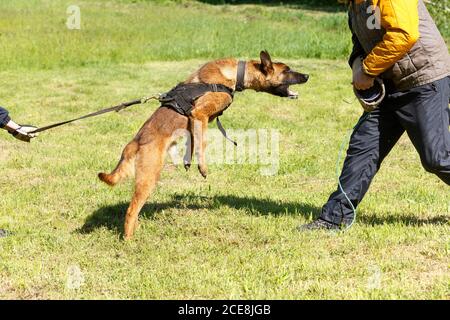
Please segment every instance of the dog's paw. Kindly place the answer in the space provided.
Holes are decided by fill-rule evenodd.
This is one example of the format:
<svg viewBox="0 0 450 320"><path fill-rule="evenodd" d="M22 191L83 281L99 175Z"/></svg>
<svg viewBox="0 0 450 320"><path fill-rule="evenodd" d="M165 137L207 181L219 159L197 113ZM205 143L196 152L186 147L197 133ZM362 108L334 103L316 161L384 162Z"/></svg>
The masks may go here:
<svg viewBox="0 0 450 320"><path fill-rule="evenodd" d="M123 234L122 239L124 241L130 241L132 239L133 235L131 234L132 235L127 234Z"/></svg>
<svg viewBox="0 0 450 320"><path fill-rule="evenodd" d="M112 175L104 173L99 173L98 176L99 179L104 182L110 186L114 186L116 183L113 178Z"/></svg>
<svg viewBox="0 0 450 320"><path fill-rule="evenodd" d="M191 166L191 164L189 163L185 163L184 166L185 170L188 171L190 170Z"/></svg>
<svg viewBox="0 0 450 320"><path fill-rule="evenodd" d="M200 173L203 177L204 178L206 179L207 177L208 171L206 166L202 166L200 165L199 164L198 169Z"/></svg>

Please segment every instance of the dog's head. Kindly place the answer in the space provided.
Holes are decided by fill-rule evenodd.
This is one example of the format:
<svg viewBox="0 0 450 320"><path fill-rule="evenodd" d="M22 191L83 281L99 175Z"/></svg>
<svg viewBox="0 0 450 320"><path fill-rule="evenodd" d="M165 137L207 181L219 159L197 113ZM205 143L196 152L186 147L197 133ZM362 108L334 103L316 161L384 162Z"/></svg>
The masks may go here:
<svg viewBox="0 0 450 320"><path fill-rule="evenodd" d="M290 89L291 84L292 85L302 84L307 82L309 78L309 75L300 73L292 70L290 67L283 63L279 62L273 62L268 52L263 50L260 54L261 61L257 64L258 68L261 73L256 90L269 93L273 95L294 99L298 98L298 93Z"/></svg>

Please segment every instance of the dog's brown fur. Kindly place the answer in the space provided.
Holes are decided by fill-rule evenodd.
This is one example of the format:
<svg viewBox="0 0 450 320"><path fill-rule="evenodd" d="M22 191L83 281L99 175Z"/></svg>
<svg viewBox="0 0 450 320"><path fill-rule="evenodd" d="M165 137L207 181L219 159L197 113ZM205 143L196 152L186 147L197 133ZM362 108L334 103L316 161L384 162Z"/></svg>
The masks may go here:
<svg viewBox="0 0 450 320"><path fill-rule="evenodd" d="M197 100L189 119L173 110L165 107L158 108L152 116L145 123L136 136L124 149L120 160L117 166L110 174L100 173L99 178L112 187L135 171L135 192L126 214L124 229L124 239L131 238L137 225L138 215L140 211L156 185L160 175L168 148L180 137L173 134L178 131L189 130L194 141L193 146L194 152L198 160L198 167L201 174L206 178L207 170L205 158L206 141L204 137L206 133L208 123L216 118L233 101L228 94L221 92L209 92ZM290 70L288 66L282 63L272 63L270 55L264 51L260 55L261 61L252 60L247 62L245 76L245 89L251 89L286 97L293 93L288 89L291 84L303 83L308 80L308 76ZM185 83L198 83L221 84L235 89L238 60L234 59L224 59L207 63L189 77ZM184 164L189 167L191 158Z"/></svg>

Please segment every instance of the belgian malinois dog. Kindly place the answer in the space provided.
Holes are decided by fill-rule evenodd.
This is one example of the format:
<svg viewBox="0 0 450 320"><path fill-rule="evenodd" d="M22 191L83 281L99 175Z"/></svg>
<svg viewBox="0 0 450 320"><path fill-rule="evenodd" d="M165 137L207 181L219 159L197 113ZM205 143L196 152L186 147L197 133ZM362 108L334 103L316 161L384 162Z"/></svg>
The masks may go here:
<svg viewBox="0 0 450 320"><path fill-rule="evenodd" d="M163 167L167 151L180 137L176 132L189 131L193 139L193 148L198 161L198 168L201 174L206 178L207 170L205 157L206 141L205 137L208 124L224 111L232 103L232 96L224 92L208 92L196 100L189 117L183 115L168 107L159 107L145 123L134 138L124 149L120 160L116 168L110 174L99 173L99 178L112 187L135 171L135 189L133 197L126 214L124 228L124 239L126 240L132 237L137 225L138 215L140 211L156 185ZM265 92L282 97L297 98L299 94L289 89L291 85L307 83L309 76L291 70L286 64L272 61L268 51L261 51L260 56L260 61L254 60L247 61L241 81L244 89L250 89L260 92ZM238 82L238 59L223 59L207 63L194 73L184 82L185 84L200 83L222 85L235 90ZM185 164L187 169L190 164L190 159Z"/></svg>

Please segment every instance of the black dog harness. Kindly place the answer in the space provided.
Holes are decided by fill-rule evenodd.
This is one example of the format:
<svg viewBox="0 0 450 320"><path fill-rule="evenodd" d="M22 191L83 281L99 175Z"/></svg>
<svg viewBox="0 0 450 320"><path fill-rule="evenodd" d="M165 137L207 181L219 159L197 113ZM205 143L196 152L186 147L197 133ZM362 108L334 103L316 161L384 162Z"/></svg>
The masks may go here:
<svg viewBox="0 0 450 320"><path fill-rule="evenodd" d="M234 98L234 90L224 85L220 84L192 83L180 83L170 91L160 96L159 100L161 103L161 107L168 107L174 110L178 113L185 116L190 116L196 101L207 93L210 92L223 92L229 94L232 100L230 103L225 109L231 104ZM245 75L246 61L239 61L238 66L236 82L236 91L243 91L245 88ZM217 118L217 124L220 131L225 137L236 145L238 144L229 138L218 117Z"/></svg>
<svg viewBox="0 0 450 320"><path fill-rule="evenodd" d="M190 116L196 100L203 96L209 92L223 92L229 94L232 99L234 98L234 91L230 88L226 86L218 84L192 83L185 84L181 83L166 93L161 95L159 99L162 107L169 107L181 114L185 116Z"/></svg>
<svg viewBox="0 0 450 320"><path fill-rule="evenodd" d="M190 115L197 99L209 92L223 92L229 94L232 99L234 98L234 90L224 85L218 84L194 83L181 83L166 93L161 95L159 99L162 106L171 108L183 115L188 116ZM246 62L244 61L239 61L238 66L236 82L236 91L243 91L244 89L245 72Z"/></svg>

